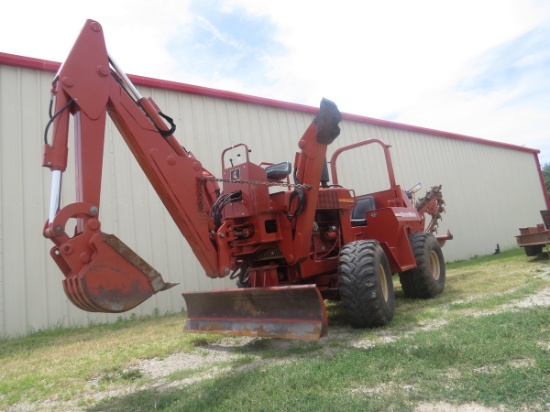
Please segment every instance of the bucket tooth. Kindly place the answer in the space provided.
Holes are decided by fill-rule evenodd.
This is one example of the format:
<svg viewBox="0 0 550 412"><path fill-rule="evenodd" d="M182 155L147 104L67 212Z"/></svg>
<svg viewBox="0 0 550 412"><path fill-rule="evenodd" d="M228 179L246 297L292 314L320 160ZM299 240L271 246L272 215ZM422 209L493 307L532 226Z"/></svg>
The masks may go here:
<svg viewBox="0 0 550 412"><path fill-rule="evenodd" d="M137 306L157 292L166 290L176 285L175 283L164 282L160 273L153 268L114 235L99 233L89 240L97 252L92 260L80 270L79 274L68 276L63 281L65 293L74 305L84 310L92 312L119 313L129 310Z"/></svg>
<svg viewBox="0 0 550 412"><path fill-rule="evenodd" d="M326 309L320 293L314 285L301 285L277 287L233 289L204 292L186 292L182 294L187 305L188 317L183 330L190 332L222 334L236 336L247 336L292 339L315 340L327 335L328 325Z"/></svg>

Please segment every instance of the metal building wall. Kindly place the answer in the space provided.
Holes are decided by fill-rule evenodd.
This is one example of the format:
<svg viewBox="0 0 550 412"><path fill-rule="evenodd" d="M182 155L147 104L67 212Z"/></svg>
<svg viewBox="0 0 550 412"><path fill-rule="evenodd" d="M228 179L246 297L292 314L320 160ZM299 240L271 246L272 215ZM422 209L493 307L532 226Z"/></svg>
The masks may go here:
<svg viewBox="0 0 550 412"><path fill-rule="evenodd" d="M51 72L0 64L0 176L0 336L13 336L44 328L113 321L123 316L180 311L184 306L180 291L233 287L233 281L208 279L112 124L108 121L103 178L101 217L103 231L115 234L155 267L167 280L181 285L153 297L132 312L122 315L91 314L73 307L65 297L61 284L62 274L48 255L52 244L41 236L49 201L50 172L40 167L44 127L48 120L49 93L53 76ZM342 133L329 149L330 154L338 147L368 138L379 138L391 144L397 180L405 189L421 181L425 189L434 184L442 184L448 211L440 227L441 234L449 227L456 237L443 248L448 261L494 252L497 242L503 248L514 246L517 228L539 222L538 210L546 208L533 152L426 133L418 129L402 127L346 116L341 125ZM150 87L139 87L143 96L151 96L163 110L177 121L177 139L199 159L207 169L219 176L222 149L241 142L249 144L252 162L293 160L299 138L312 120L314 114L282 105L278 107ZM367 181L379 186L384 183L384 166L379 156L372 156L363 149L342 156L339 164L341 181L361 194ZM63 204L70 203L74 179L72 169L64 174Z"/></svg>
<svg viewBox="0 0 550 412"><path fill-rule="evenodd" d="M431 186L441 184L447 211L440 223L438 233L443 235L449 228L455 238L446 244L443 250L447 260L458 260L493 253L497 245L504 249L516 246L515 237L519 232L517 228L542 223L539 211L547 208L540 180L536 153L502 145L480 143L473 139L452 138L411 130L381 126L358 122L345 122L342 128L342 137L337 143L341 145L359 141L364 137L380 139L390 145L397 182L406 190L420 181L423 188L416 196L423 196ZM384 169L380 154L369 160L368 148L352 154L338 162L348 170L344 184L356 188L366 188L357 193L368 192L369 187L363 182L373 175L383 184L385 180L380 175ZM363 168L363 173L356 173Z"/></svg>

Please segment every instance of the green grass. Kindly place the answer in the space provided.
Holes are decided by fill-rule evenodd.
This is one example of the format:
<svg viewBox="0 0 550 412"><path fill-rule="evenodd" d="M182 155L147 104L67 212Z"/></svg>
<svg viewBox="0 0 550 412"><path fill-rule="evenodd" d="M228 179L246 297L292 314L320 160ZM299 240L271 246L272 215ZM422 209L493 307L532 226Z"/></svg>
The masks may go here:
<svg viewBox="0 0 550 412"><path fill-rule="evenodd" d="M222 378L212 378L197 384L160 393L154 390L139 391L128 396L105 400L89 410L93 411L114 410L120 411L153 410L173 411L186 410L229 411L250 410L305 411L342 411L413 410L416 403L425 400L459 403L475 402L489 406L507 405L513 411L539 400L540 410L549 406L550 364L548 353L536 343L550 340L548 308L534 308L513 313L505 313L476 318L465 318L437 331L418 332L415 336L401 339L392 344L378 345L366 350L358 349L340 350L328 356L319 353L297 361L227 374ZM506 343L494 346L495 342Z"/></svg>
<svg viewBox="0 0 550 412"><path fill-rule="evenodd" d="M73 398L75 394L85 391L90 382L97 382L95 389L105 390L115 388L141 378L125 371L141 359L166 356L178 351L191 351L198 345L202 345L216 339L216 337L182 334L184 315L178 314L166 316L154 316L137 320L120 321L112 324L97 325L85 328L59 329L38 332L23 338L0 340L0 408L25 400L29 402L40 401L48 399L65 400Z"/></svg>
<svg viewBox="0 0 550 412"><path fill-rule="evenodd" d="M394 320L388 327L363 330L349 329L338 304L328 303L330 335L322 340L311 342L262 339L242 340L211 335L186 334L182 332L183 315L157 316L83 328L45 331L23 338L0 341L0 409L15 410L25 404L33 410L65 410L110 411L367 411L413 411L418 404L444 402L457 405L472 403L513 411L519 410L540 411L550 410L550 310L548 306L520 307L514 304L550 287L550 263L547 258L527 258L520 248L498 254L448 264L446 291L432 300L405 299L396 279L397 308ZM166 358L175 353L204 356L204 361L192 368L182 368L155 379L139 368L141 359ZM228 358L208 360L208 355L226 353Z"/></svg>

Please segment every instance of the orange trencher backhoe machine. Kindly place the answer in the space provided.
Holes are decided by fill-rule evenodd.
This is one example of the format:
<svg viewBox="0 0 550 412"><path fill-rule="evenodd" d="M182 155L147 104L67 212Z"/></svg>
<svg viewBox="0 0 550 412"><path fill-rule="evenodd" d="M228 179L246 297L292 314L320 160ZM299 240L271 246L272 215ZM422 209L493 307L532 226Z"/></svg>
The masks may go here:
<svg viewBox="0 0 550 412"><path fill-rule="evenodd" d="M223 177L216 178L174 137L175 123L151 100L142 96L107 52L102 25L89 19L53 82L51 120L45 132L43 166L52 170L50 212L42 234L54 243L51 256L64 274L63 287L70 301L82 310L98 312L122 312L133 308L154 294L174 286L114 235L102 233L100 221L100 194L106 120L108 114L209 277L233 277L238 285L234 289L183 293L189 311L185 326L186 331L298 339L318 339L327 333L326 299L340 300L347 318L354 327L385 325L393 318L395 304L392 275L397 273L406 296L429 298L442 292L445 282L445 263L440 246L453 235L433 236L444 207L440 186L434 186L414 205L412 192L403 190L395 181L388 145L379 140L371 139L338 149L327 163L326 149L339 134L340 113L334 103L323 98L317 114L299 141L294 163L257 164L250 161L248 148L241 143L243 157L238 164L222 157ZM370 144L382 146L385 157L390 186L386 191L359 195L338 183L336 160L343 151ZM67 165L71 116L75 127L76 202L61 206L61 179ZM73 233L67 233L70 219L77 222Z"/></svg>

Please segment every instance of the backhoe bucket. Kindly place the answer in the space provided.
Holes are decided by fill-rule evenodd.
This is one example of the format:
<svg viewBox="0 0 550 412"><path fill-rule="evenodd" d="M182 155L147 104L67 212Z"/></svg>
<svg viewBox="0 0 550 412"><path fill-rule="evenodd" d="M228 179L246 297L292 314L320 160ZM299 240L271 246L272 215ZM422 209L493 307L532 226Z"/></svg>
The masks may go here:
<svg viewBox="0 0 550 412"><path fill-rule="evenodd" d="M66 294L73 304L84 310L92 312L118 313L132 309L156 293L170 288L176 284L163 281L161 274L153 268L115 236L99 233L91 237L91 243L97 252L91 261L76 275L72 274L63 280L63 286ZM52 253L55 260L61 258Z"/></svg>
<svg viewBox="0 0 550 412"><path fill-rule="evenodd" d="M320 293L315 285L300 285L279 287L234 289L205 292L186 292L182 294L187 305L188 315L184 330L189 332L222 334L236 336L247 336L292 339L317 340L327 334L328 326L326 309Z"/></svg>

